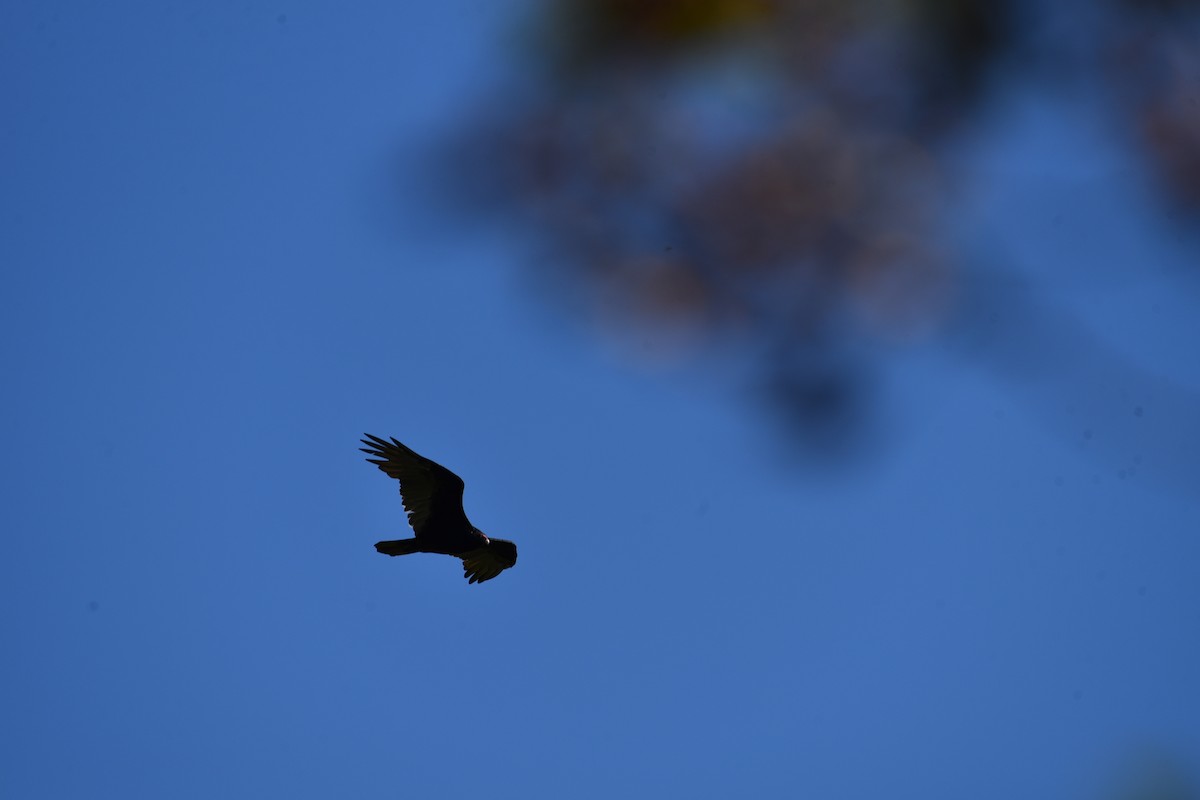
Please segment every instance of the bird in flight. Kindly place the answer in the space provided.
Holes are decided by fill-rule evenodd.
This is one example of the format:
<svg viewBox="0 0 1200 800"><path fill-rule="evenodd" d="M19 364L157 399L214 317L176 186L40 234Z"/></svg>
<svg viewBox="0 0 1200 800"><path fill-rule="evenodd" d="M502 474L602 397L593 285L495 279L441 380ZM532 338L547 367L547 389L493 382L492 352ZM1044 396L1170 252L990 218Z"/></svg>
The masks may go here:
<svg viewBox="0 0 1200 800"><path fill-rule="evenodd" d="M400 482L400 492L415 538L376 542L375 550L386 555L395 556L421 552L451 555L463 560L465 577L473 584L492 579L517 562L517 547L512 541L489 538L467 520L462 503L465 482L451 471L418 454L393 438L389 441L365 433L362 451L373 457L366 459Z"/></svg>

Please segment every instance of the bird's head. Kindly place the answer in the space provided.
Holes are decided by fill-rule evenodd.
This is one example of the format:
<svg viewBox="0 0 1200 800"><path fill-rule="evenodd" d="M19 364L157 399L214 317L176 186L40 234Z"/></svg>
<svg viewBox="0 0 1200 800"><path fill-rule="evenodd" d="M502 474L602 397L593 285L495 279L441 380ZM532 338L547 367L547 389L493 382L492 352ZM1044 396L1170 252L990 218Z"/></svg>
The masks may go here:
<svg viewBox="0 0 1200 800"><path fill-rule="evenodd" d="M510 566L515 564L517 560L517 549L514 542L506 540L494 538L490 540L490 548L501 558L505 561L509 562Z"/></svg>

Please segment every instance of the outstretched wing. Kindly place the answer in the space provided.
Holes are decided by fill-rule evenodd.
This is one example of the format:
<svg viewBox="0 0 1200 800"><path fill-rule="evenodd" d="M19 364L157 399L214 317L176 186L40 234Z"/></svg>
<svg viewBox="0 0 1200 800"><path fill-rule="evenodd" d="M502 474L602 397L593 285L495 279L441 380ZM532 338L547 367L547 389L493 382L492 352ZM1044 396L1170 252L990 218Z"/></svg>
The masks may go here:
<svg viewBox="0 0 1200 800"><path fill-rule="evenodd" d="M492 546L486 546L468 552L461 555L464 566L464 577L468 578L469 583L481 583L497 576L504 570L515 565L515 545L512 549L512 557ZM500 540L492 540L493 545Z"/></svg>
<svg viewBox="0 0 1200 800"><path fill-rule="evenodd" d="M390 442L370 434L364 434L367 438L361 441L369 447L359 449L375 458L366 459L375 464L385 473L400 482L400 491L410 524L417 538L428 531L432 521L440 529L471 529L462 506L464 482L451 471L416 453L393 438Z"/></svg>

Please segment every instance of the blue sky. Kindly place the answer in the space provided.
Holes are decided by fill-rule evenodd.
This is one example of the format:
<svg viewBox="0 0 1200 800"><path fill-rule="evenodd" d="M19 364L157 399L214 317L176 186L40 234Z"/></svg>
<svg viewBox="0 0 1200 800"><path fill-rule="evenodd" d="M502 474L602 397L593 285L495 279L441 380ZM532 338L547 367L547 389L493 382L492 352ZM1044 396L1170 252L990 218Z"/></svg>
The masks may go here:
<svg viewBox="0 0 1200 800"><path fill-rule="evenodd" d="M660 369L550 312L521 269L522 247L502 230L452 225L430 214L418 166L433 142L463 117L509 46L514 5L444 4L159 4L13 3L0 8L0 330L5 389L0 634L0 793L7 797L663 797L1099 797L1142 752L1162 750L1193 768L1200 763L1200 595L1196 456L1167 454L1173 428L1183 443L1197 441L1187 407L1162 413L1153 440L1104 415L1086 444L1053 389L1020 382L935 343L898 350L886 365L886 442L850 470L788 465L775 428L732 387L693 364ZM1005 254L1039 292L1181 397L1200 390L1192 250L1168 229L1111 141L1077 137L1093 110L1017 91L1000 101L968 164L979 180L960 208L964 238ZM449 558L383 559L370 545L406 534L396 487L356 452L362 431L394 436L464 476L473 523L520 545L520 565L483 587L467 586Z"/></svg>

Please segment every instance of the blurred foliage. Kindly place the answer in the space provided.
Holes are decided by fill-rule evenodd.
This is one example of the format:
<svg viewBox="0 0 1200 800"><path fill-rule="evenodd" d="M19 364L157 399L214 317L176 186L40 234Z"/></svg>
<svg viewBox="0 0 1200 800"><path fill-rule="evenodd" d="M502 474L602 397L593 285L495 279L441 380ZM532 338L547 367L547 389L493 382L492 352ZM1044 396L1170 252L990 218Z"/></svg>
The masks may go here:
<svg viewBox="0 0 1200 800"><path fill-rule="evenodd" d="M960 308L965 266L944 237L945 212L964 176L955 173L952 149L1007 77L1059 74L1098 69L1114 114L1169 201L1188 213L1200 210L1200 20L1197 3L1097 0L1076 16L1064 5L989 0L550 0L540 4L527 41L527 73L482 113L454 149L454 183L491 212L519 222L546 250L546 278L579 308L617 328L666 331L697 353L706 345L729 343L760 363L755 380L811 441L839 447L861 429L862 396L880 343L903 342L939 330ZM1038 38L1064 9L1070 20L1055 31L1069 40L1049 45Z"/></svg>
<svg viewBox="0 0 1200 800"><path fill-rule="evenodd" d="M1193 216L1200 211L1200 4L1194 0L1124 0L1120 27L1106 44L1107 74L1112 78L1124 116L1132 121L1143 158L1153 171L1155 180L1168 192L1168 200Z"/></svg>
<svg viewBox="0 0 1200 800"><path fill-rule="evenodd" d="M1119 786L1112 795L1112 800L1197 800L1200 796L1194 777L1179 759L1160 752L1142 754L1119 781Z"/></svg>

